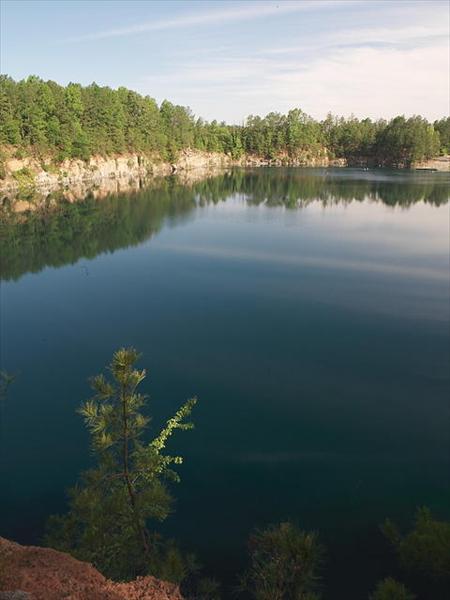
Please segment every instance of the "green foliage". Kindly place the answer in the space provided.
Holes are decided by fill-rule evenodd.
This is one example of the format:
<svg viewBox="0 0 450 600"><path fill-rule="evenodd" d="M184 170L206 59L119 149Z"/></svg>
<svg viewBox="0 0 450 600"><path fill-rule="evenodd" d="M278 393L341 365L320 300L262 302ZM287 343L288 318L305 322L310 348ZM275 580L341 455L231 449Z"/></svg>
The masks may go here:
<svg viewBox="0 0 450 600"><path fill-rule="evenodd" d="M13 383L16 378L16 375L10 373L5 370L0 370L0 402L6 399L10 385Z"/></svg>
<svg viewBox="0 0 450 600"><path fill-rule="evenodd" d="M402 115L395 118L379 131L375 143L375 151L379 163L400 166L408 166L413 162L428 158L435 156L439 153L440 145L439 133L422 117L417 116L406 119Z"/></svg>
<svg viewBox="0 0 450 600"><path fill-rule="evenodd" d="M329 113L326 118L321 124L325 143L332 155L352 161L359 159L368 160L376 160L376 156L377 140L380 133L386 125L385 121L381 121L374 122L369 119L360 120L354 117L348 119L336 117Z"/></svg>
<svg viewBox="0 0 450 600"><path fill-rule="evenodd" d="M450 117L435 121L433 125L435 130L439 133L440 139L440 153L443 155L450 154Z"/></svg>
<svg viewBox="0 0 450 600"><path fill-rule="evenodd" d="M71 82L67 87L32 76L18 82L3 74L0 78L0 145L10 145L27 149L27 153L50 153L58 162L68 158L79 158L85 160L96 154L108 155L130 151L150 154L174 161L181 150L189 148L226 154L238 160L244 153L271 159L302 160L323 155L325 148L332 156L348 158L349 162L407 166L412 162L450 151L450 119L441 119L432 125L419 116L408 118L399 116L389 121L351 118L345 119L330 115L322 122L315 121L298 108L291 109L287 115L273 112L263 117L250 115L243 126L229 125L215 121L209 123L193 116L191 109L164 100L159 108L155 100L122 87L116 90L93 83L85 87Z"/></svg>
<svg viewBox="0 0 450 600"><path fill-rule="evenodd" d="M303 531L290 522L285 522L277 525L270 526L266 529L257 531L251 536L249 541L250 565L242 580L242 589L246 591L256 600L315 600L319 598L317 592L319 585L319 578L318 571L322 564L323 558L323 551L316 534Z"/></svg>
<svg viewBox="0 0 450 600"><path fill-rule="evenodd" d="M174 540L165 540L159 535L152 535L153 550L150 557L148 572L165 581L169 581L180 585L187 580L196 576L200 568L195 555L190 553L182 553Z"/></svg>
<svg viewBox="0 0 450 600"><path fill-rule="evenodd" d="M196 583L192 591L182 586L181 589L183 596L186 600L220 600L221 596L221 587L218 581L214 579L206 577L201 577Z"/></svg>
<svg viewBox="0 0 450 600"><path fill-rule="evenodd" d="M53 164L51 164L43 163L41 166L44 171L48 173L59 174L59 169Z"/></svg>
<svg viewBox="0 0 450 600"><path fill-rule="evenodd" d="M432 580L450 580L450 522L434 520L428 508L422 508L417 511L413 530L404 536L390 520L386 520L382 527L382 531L395 548L402 566L409 571L420 574Z"/></svg>
<svg viewBox="0 0 450 600"><path fill-rule="evenodd" d="M95 467L83 473L80 482L70 491L69 512L63 516L55 516L50 519L46 543L57 549L68 552L80 559L92 562L103 574L116 579L126 579L149 573L179 582L190 568L190 561L183 557L173 544L165 542L148 530L150 521L162 521L170 514L172 504L166 481L180 481L172 466L182 463L182 457L163 453L167 440L175 431L192 429L193 425L187 420L197 400L189 399L151 442L144 441L144 433L151 419L144 411L147 398L137 391L147 372L134 368L139 356L134 348L122 349L116 352L110 365L111 381L101 374L90 380L96 395L81 406L80 412L91 435L92 448L96 461Z"/></svg>
<svg viewBox="0 0 450 600"><path fill-rule="evenodd" d="M348 119L333 117L330 113L322 123L322 128L327 148L337 157L344 157L351 163L363 162L381 166L410 166L413 162L432 157L438 155L440 143L438 131L422 117L415 116L408 119L400 115L388 122L381 120L374 122L369 119L358 120L355 116Z"/></svg>
<svg viewBox="0 0 450 600"><path fill-rule="evenodd" d="M33 76L18 82L6 76L0 76L0 145L20 146L36 153L51 153L58 162L68 158L80 158L84 160L95 154L107 155L129 151L153 153L174 160L181 149L192 148L240 154L242 143L235 127L233 136L225 124L221 127L201 121L196 121L190 109L164 101L159 108L155 100L122 87L117 90L95 84L84 87L78 84L72 83L65 87Z"/></svg>
<svg viewBox="0 0 450 600"><path fill-rule="evenodd" d="M18 182L19 188L33 187L34 183L34 178L33 174L29 168L24 167L19 170L15 171L13 174L14 179Z"/></svg>
<svg viewBox="0 0 450 600"><path fill-rule="evenodd" d="M17 91L15 82L11 79L4 75L0 75L0 144L8 144L15 145L19 144L21 140L20 125L20 121L15 109L17 98Z"/></svg>
<svg viewBox="0 0 450 600"><path fill-rule="evenodd" d="M269 159L284 155L294 159L303 156L306 152L315 153L323 146L320 125L299 109L293 109L286 115L275 113L269 113L265 118L250 116L247 120L242 132L245 150L251 154L256 154Z"/></svg>
<svg viewBox="0 0 450 600"><path fill-rule="evenodd" d="M408 591L408 589L402 584L391 578L387 578L377 584L376 588L373 594L370 595L370 600L414 600L416 596Z"/></svg>

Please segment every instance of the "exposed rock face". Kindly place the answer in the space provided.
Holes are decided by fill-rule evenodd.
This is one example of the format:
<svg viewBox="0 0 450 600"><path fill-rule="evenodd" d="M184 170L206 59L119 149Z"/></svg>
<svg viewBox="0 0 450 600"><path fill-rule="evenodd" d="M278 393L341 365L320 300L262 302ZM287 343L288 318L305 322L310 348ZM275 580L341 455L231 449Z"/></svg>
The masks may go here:
<svg viewBox="0 0 450 600"><path fill-rule="evenodd" d="M143 577L128 583L116 583L108 580L91 565L77 560L66 554L47 548L20 545L0 537L0 591L0 600L69 600L183 600L178 587L172 584L160 581L152 577Z"/></svg>
<svg viewBox="0 0 450 600"><path fill-rule="evenodd" d="M48 210L57 207L61 200L72 203L85 199L88 195L98 200L114 195L134 193L144 189L157 188L162 185L164 177L134 177L130 176L112 179L106 178L96 183L87 180L65 187L60 186L56 188L36 187L31 190L25 190L15 189L3 191L0 198L0 217L4 212L27 213L39 210ZM191 186L197 182L215 176L219 173L230 173L230 169L213 167L198 168L194 170L182 170L174 172L173 179L180 185Z"/></svg>
<svg viewBox="0 0 450 600"><path fill-rule="evenodd" d="M450 172L450 155L446 155L448 156L443 156L434 158L429 160L418 162L413 165L413 168L420 169L431 169L439 171L445 171Z"/></svg>
<svg viewBox="0 0 450 600"><path fill-rule="evenodd" d="M237 163L232 158L225 154L203 152L195 150L182 150L175 163L174 163L177 171L187 171L199 169L218 168L226 167Z"/></svg>
<svg viewBox="0 0 450 600"><path fill-rule="evenodd" d="M295 158L284 156L268 159L256 156L246 156L237 163L241 166L250 167L282 167L280 166L289 167L343 167L347 166L347 160L342 158L332 159L324 155L319 155L317 156L299 156Z"/></svg>
<svg viewBox="0 0 450 600"><path fill-rule="evenodd" d="M30 183L40 189L52 190L62 187L74 186L88 182L95 185L108 179L121 181L125 181L129 178L137 179L153 175L169 175L171 170L169 165L156 160L152 161L147 157L131 154L114 157L92 156L89 161L75 160L66 160L57 167L45 165L45 160L40 162L34 158L27 157L23 159L10 158L5 161L5 169L6 175L4 179L0 181L0 190L7 191L16 189L25 184Z"/></svg>
<svg viewBox="0 0 450 600"><path fill-rule="evenodd" d="M106 180L111 180L111 187L126 187L128 180L138 181L150 177L166 176L175 172L179 173L199 169L221 168L233 163L230 157L223 154L186 150L181 152L175 164L164 162L155 157L131 154L112 157L92 156L89 161L75 160L66 160L57 167L45 163L45 159L41 161L30 157L19 159L13 157L5 160L5 177L0 182L0 191L6 192L15 190L26 185L32 185L38 189L50 191L63 187L79 186L88 183L92 186L103 184Z"/></svg>
<svg viewBox="0 0 450 600"><path fill-rule="evenodd" d="M324 149L315 155L306 154L293 158L283 154L271 160L256 156L245 155L239 159L234 159L226 154L184 149L173 163L163 162L156 156L152 157L134 154L123 155L112 157L93 156L87 161L68 159L56 167L52 165L50 158L38 160L32 157L26 157L22 159L15 158L11 148L9 157L4 161L5 175L0 181L0 192L10 192L26 186L33 186L39 190L52 191L60 188L87 185L100 185L109 180L112 188L125 188L129 180L139 181L147 178L177 174L200 170L204 171L234 166L322 166L345 166L345 160L341 159L331 160Z"/></svg>
<svg viewBox="0 0 450 600"><path fill-rule="evenodd" d="M14 158L13 149L9 152L10 156L4 162L4 177L0 181L0 192L6 193L31 185L40 190L49 192L61 188L102 185L105 189L105 182L110 181L111 191L122 191L129 186L129 182L133 181L132 187L139 187L139 182L149 178L190 172L198 170L202 172L234 166L253 167L276 166L331 167L366 166L371 162L367 159L359 158L354 160L334 159L328 156L327 151L323 148L314 153L306 152L295 157L284 154L271 159L246 154L237 160L225 154L186 149L182 151L173 163L161 161L157 156L149 156L130 154L112 157L92 156L89 161L75 160L66 160L58 166L51 165L51 158L38 160L32 157ZM450 171L450 156L444 156L414 164L412 168L422 168L443 171Z"/></svg>

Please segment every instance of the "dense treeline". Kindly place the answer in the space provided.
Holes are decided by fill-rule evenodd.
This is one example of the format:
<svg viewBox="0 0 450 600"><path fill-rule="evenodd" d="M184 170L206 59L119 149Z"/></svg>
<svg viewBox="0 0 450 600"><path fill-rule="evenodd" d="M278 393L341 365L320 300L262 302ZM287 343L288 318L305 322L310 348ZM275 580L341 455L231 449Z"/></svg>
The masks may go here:
<svg viewBox="0 0 450 600"><path fill-rule="evenodd" d="M236 129L216 122L207 123L195 118L188 108L174 105L165 100L159 107L154 99L121 87L117 91L94 83L86 87L71 83L65 87L51 81L45 82L34 75L17 83L6 75L0 78L0 143L21 147L25 149L33 148L37 153L54 153L56 159L75 158L87 159L94 154L106 155L128 151L157 154L164 158L170 158L183 148L191 148L235 154L239 146L239 135L234 139Z"/></svg>
<svg viewBox="0 0 450 600"><path fill-rule="evenodd" d="M336 117L330 114L322 122L316 121L297 108L287 114L271 113L265 117L249 116L244 125L229 125L215 121L209 123L195 117L189 108L172 104L165 99L159 107L155 100L122 87L115 90L94 83L86 87L73 83L64 86L32 76L18 82L3 74L0 78L0 144L18 147L18 152L31 152L38 155L51 154L57 162L67 158L87 159L94 154L105 155L129 151L155 154L165 159L172 159L181 149L188 148L226 153L237 159L244 153L257 155L268 159L322 156L326 151L330 156L379 165L394 165L405 166L415 161L450 152L450 117L432 123L419 116L408 118L397 116L392 121Z"/></svg>

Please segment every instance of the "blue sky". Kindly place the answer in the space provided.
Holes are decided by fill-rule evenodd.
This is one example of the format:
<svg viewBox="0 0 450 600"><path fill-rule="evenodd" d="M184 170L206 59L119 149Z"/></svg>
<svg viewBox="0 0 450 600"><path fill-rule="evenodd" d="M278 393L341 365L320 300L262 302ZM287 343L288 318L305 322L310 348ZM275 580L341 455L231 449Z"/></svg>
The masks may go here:
<svg viewBox="0 0 450 600"><path fill-rule="evenodd" d="M117 87L122 85L152 96L159 102L164 98L191 107L195 114L211 119L241 122L245 116L299 107L316 118L323 118L329 110L337 114L388 118L396 114L422 114L431 119L449 114L449 3L445 0L410 1L406 0L330 0L178 1L23 1L1 0L1 71L17 79L33 74L65 84L72 81L88 84L92 82Z"/></svg>

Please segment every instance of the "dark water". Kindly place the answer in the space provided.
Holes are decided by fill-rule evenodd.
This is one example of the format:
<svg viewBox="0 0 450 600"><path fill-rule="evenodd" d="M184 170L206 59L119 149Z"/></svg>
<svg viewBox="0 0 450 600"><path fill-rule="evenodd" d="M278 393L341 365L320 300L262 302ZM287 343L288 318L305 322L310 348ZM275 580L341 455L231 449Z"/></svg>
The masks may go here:
<svg viewBox="0 0 450 600"><path fill-rule="evenodd" d="M150 394L155 428L188 396L198 395L194 432L181 433L174 444L187 458L180 470L183 482L173 490L177 498L176 512L163 528L197 553L210 572L230 583L243 564L246 538L254 527L290 517L305 528L318 530L329 551L325 577L330 598L364 599L376 580L390 572L387 547L377 528L387 515L402 524L410 523L416 506L427 505L441 518L450 518L449 299L449 233L448 174L342 170L266 169L218 176L187 187L172 179L137 193L62 205L41 213L6 217L1 223L1 367L18 374L2 407L0 534L26 542L39 540L47 514L64 509L64 489L75 481L78 472L89 464L88 438L75 408L90 394L86 378L100 371L118 346L135 345L143 354L142 364L151 373L143 388Z"/></svg>

